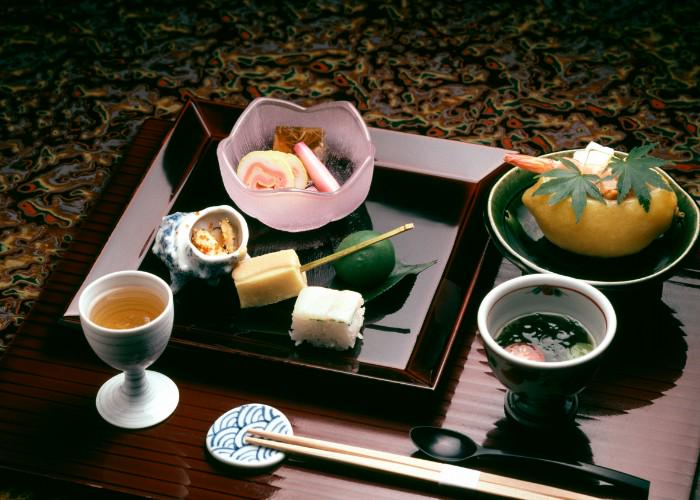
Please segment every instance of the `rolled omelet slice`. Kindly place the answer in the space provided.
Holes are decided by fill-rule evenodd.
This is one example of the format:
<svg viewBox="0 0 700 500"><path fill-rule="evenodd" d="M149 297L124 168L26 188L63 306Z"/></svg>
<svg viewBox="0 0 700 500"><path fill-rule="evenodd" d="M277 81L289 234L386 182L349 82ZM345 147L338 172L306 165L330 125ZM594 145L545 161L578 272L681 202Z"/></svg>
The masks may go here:
<svg viewBox="0 0 700 500"><path fill-rule="evenodd" d="M549 194L535 195L533 194L546 179L541 179L523 193L522 202L530 210L546 238L558 247L579 254L596 257L618 257L634 254L642 250L670 227L677 207L677 198L674 191L654 188L650 191L651 199L648 213L635 197L629 197L618 204L615 200L602 202L589 198L579 221L577 223L570 197L554 205L549 204Z"/></svg>
<svg viewBox="0 0 700 500"><path fill-rule="evenodd" d="M304 189L308 183L308 174L300 159L293 154L270 150L264 151L253 151L245 155L240 161L237 168L237 174L244 184L252 189L276 189L293 188Z"/></svg>

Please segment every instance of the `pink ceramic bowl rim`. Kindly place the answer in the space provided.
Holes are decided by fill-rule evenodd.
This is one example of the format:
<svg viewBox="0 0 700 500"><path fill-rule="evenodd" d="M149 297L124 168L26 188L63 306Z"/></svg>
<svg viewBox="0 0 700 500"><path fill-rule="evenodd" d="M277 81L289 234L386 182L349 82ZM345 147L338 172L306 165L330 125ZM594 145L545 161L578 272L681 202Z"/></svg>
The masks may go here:
<svg viewBox="0 0 700 500"><path fill-rule="evenodd" d="M250 102L238 118L228 137L222 140L222 144L233 139L240 128L244 126L249 114L257 112L261 106L272 105L284 107L302 113L313 113L321 110L333 108L343 108L354 116L362 135L363 139L367 142L368 154L358 166L350 177L336 192L321 192L295 188L287 188L272 190L253 190L247 187L236 175L236 168L227 157L227 166L230 170L235 183L245 190L255 194L255 196L272 197L293 193L311 197L330 198L340 196L343 192L351 189L357 179L361 177L361 172L368 162L374 159L375 148L371 141L369 130L358 110L349 101L334 101L321 103L306 107L287 101L275 98L265 97L259 97Z"/></svg>
<svg viewBox="0 0 700 500"><path fill-rule="evenodd" d="M513 364L543 370L554 370L572 367L583 364L601 355L606 350L613 340L617 327L617 318L613 306L605 295L593 286L581 280L557 274L530 274L511 279L495 287L484 297L478 309L477 320L480 336L488 347ZM602 341L598 343L592 351L582 356L567 361L542 362L524 359L511 354L498 344L489 331L488 324L489 315L494 306L503 298L511 293L541 285L565 288L577 293L593 303L605 318L606 330Z"/></svg>

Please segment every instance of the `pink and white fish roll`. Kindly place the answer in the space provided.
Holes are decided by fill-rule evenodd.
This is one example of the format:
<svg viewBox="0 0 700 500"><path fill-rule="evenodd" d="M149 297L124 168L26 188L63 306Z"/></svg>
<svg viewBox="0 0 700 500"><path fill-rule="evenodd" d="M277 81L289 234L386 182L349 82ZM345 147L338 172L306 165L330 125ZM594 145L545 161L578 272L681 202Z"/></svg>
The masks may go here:
<svg viewBox="0 0 700 500"><path fill-rule="evenodd" d="M341 187L328 169L323 163L304 142L300 142L294 145L294 151L302 162L309 176L312 180L318 191L323 192L332 192L337 190Z"/></svg>
<svg viewBox="0 0 700 500"><path fill-rule="evenodd" d="M253 151L247 154L241 159L237 168L237 174L241 180L248 188L257 190L293 188L304 189L308 182L306 170L299 158L293 154L269 150L267 151Z"/></svg>

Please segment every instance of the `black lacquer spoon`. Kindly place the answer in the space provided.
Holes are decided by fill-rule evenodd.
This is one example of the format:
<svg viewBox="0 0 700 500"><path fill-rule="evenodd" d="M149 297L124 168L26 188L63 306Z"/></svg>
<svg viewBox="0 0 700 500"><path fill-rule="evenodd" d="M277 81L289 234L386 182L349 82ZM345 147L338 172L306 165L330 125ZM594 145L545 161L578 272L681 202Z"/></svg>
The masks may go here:
<svg viewBox="0 0 700 500"><path fill-rule="evenodd" d="M478 445L469 437L459 432L439 427L425 426L411 428L410 437L419 450L428 456L442 462L457 463L473 459L482 458L495 462L538 466L541 470L544 466L554 474L564 472L581 474L591 478L607 482L612 485L635 491L638 495L646 497L649 489L649 481L632 475L604 467L586 463L572 463L510 453L495 449L484 448Z"/></svg>

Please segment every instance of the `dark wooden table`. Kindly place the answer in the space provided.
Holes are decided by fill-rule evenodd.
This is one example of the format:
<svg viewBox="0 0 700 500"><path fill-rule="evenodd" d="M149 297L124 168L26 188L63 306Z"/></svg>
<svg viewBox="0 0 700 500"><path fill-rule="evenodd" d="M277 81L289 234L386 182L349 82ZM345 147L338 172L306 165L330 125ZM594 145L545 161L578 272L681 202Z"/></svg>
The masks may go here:
<svg viewBox="0 0 700 500"><path fill-rule="evenodd" d="M259 360L175 347L167 350L153 368L169 374L180 388L181 401L174 415L161 425L131 432L112 427L101 420L93 406L97 388L115 372L98 360L78 331L58 323L115 221L159 147L171 123L155 120L147 122L101 201L82 228L83 233L102 236L78 237L56 270L42 296L0 366L0 469L7 474L22 474L32 479L73 485L80 494L116 493L163 498L399 498L452 497L455 493L424 484L349 468L290 459L275 469L245 474L212 461L203 443L206 430L221 413L241 404L258 401L278 407L290 418L296 433L409 455L416 451L407 434L412 426L422 424L442 425L463 431L487 446L559 459L588 461L650 479L652 498L689 498L692 494L700 446L700 330L698 323L700 280L697 252L662 283L613 297L622 327L610 356L592 385L583 392L576 426L539 432L522 429L505 419L503 409L504 389L491 374L475 327L475 309L479 299L492 285L521 273L489 246L476 286L437 387L430 390L325 372L321 374L305 367L281 364L270 367L264 378L249 377ZM620 493L602 486L549 478L555 483L603 495ZM511 468L500 472L529 479L545 480L535 472Z"/></svg>

